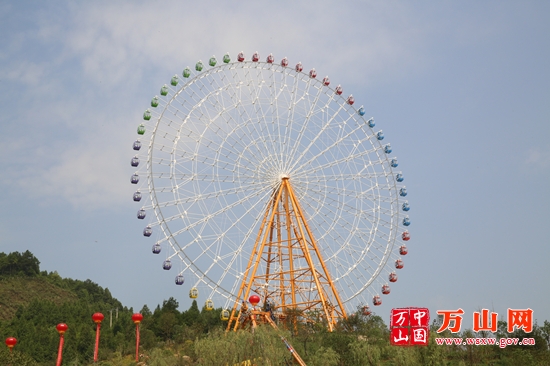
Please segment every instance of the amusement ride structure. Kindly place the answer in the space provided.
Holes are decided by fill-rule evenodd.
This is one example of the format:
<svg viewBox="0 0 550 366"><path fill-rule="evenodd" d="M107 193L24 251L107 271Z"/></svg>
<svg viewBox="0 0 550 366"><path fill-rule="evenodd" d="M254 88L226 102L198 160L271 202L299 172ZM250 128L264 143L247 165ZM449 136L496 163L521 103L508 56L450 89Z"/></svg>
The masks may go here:
<svg viewBox="0 0 550 366"><path fill-rule="evenodd" d="M241 51L233 61L227 53L220 62L213 56L206 64L199 60L193 68L187 67L162 87L144 113L133 148L136 152L130 163L136 170L130 181L138 186L132 198L140 205L136 216L146 222L143 235L155 239L152 252L164 256L162 267L166 270L177 269L175 284L189 283L190 298L204 297L206 311L223 304L221 318L228 321L227 329L238 329L261 322L275 325L294 312L304 322L322 322L332 331L339 321L358 310L370 315L369 303L381 305L381 294L390 294L389 282L397 282L397 270L404 267L402 258L408 251L404 242L410 240L407 192L390 144L385 143L383 131L375 130L375 119L365 117L365 107L356 107L353 95L345 95L341 86L332 84L328 77L318 77L315 69L305 70L300 62L291 66L286 56L278 63L270 53L263 63L256 51L249 60Z"/></svg>

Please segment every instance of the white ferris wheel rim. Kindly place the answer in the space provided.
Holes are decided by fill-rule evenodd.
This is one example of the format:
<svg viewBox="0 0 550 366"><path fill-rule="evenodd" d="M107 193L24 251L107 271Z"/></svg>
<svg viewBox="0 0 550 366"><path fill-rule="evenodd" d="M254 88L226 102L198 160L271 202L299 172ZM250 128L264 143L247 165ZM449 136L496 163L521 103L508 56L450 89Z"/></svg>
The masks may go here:
<svg viewBox="0 0 550 366"><path fill-rule="evenodd" d="M177 257L181 262L181 271L194 286L206 290L208 299L221 298L227 304L234 300L263 212L273 191L283 177L288 177L299 197L334 282L348 311L370 300L370 296L380 291L372 286L388 282L380 276L393 271L391 259L398 258L395 243L403 230L400 191L402 185L395 179L398 172L391 166L392 160L366 118L330 85L305 73L276 63L245 61L221 64L193 74L180 86L168 86L168 96L160 97L158 107L150 109L152 118L146 122L147 154L145 164L150 203L142 208L155 213L148 225L156 232L159 243L172 249L168 259Z"/></svg>

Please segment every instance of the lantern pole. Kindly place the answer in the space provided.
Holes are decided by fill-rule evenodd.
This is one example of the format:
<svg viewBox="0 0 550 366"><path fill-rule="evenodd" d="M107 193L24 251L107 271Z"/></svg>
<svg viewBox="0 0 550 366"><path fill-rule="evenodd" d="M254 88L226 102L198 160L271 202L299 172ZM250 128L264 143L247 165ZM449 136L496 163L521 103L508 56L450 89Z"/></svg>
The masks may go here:
<svg viewBox="0 0 550 366"><path fill-rule="evenodd" d="M96 324L96 337L94 353L94 362L95 364L98 360L98 350L100 335L100 331L101 323L105 316L101 313L95 313L92 315L92 319Z"/></svg>
<svg viewBox="0 0 550 366"><path fill-rule="evenodd" d="M63 323L59 323L56 328L58 332L60 335L60 339L58 351L58 356L56 366L61 366L62 358L62 353L64 341L64 333L68 330L68 326Z"/></svg>
<svg viewBox="0 0 550 366"><path fill-rule="evenodd" d="M141 320L142 322L143 317L140 313L136 313L132 315L132 319L133 321L136 325L136 362L139 362L139 350L140 332L139 327Z"/></svg>

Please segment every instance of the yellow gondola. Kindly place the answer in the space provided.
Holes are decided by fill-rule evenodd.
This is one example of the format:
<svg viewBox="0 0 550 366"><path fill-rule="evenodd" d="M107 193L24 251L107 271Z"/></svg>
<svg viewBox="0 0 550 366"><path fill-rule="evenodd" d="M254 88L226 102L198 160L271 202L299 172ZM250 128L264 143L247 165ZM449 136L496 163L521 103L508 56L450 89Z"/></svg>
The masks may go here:
<svg viewBox="0 0 550 366"><path fill-rule="evenodd" d="M220 317L222 321L226 321L229 320L229 316L230 316L229 310L225 309L221 311L221 313Z"/></svg>
<svg viewBox="0 0 550 366"><path fill-rule="evenodd" d="M205 303L205 308L208 312L209 311L213 310L214 307L213 302L212 300L207 300Z"/></svg>

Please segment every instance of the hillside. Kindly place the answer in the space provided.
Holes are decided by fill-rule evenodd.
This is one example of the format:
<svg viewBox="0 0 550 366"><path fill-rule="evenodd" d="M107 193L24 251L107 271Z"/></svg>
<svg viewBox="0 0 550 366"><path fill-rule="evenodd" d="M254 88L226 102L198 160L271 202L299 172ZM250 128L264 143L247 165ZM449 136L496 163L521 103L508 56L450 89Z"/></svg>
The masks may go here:
<svg viewBox="0 0 550 366"><path fill-rule="evenodd" d="M63 303L77 301L78 297L75 293L69 290L65 289L53 284L44 277L8 277L4 278L0 278L0 321L11 320L20 306L26 307L32 300L39 300L50 301L58 305L62 305Z"/></svg>

